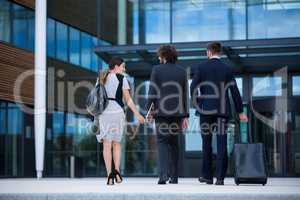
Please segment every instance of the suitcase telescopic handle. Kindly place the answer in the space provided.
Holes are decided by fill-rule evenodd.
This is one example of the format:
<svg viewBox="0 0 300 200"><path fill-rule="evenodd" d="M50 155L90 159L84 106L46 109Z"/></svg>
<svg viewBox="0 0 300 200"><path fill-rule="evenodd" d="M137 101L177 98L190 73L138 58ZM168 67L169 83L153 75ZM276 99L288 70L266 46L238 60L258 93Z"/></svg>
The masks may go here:
<svg viewBox="0 0 300 200"><path fill-rule="evenodd" d="M232 116L231 121L234 121L235 127L236 142L239 143L241 143L241 125L239 117L237 112L235 108L235 106L232 95L230 90L228 91L229 99L230 106L231 118ZM247 143L253 143L253 137L249 124L249 119L248 122L243 122L241 123L246 123L247 128ZM247 108L247 113L249 113L249 105L247 104L242 104L244 105L242 106Z"/></svg>

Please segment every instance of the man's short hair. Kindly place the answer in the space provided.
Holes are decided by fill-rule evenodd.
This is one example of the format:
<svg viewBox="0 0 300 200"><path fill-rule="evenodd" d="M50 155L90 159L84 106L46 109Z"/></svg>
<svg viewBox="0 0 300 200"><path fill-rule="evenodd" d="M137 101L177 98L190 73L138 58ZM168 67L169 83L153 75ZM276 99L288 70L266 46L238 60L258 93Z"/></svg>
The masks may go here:
<svg viewBox="0 0 300 200"><path fill-rule="evenodd" d="M171 45L162 45L158 50L157 55L162 58L164 58L167 62L168 63L175 63L177 60L177 52L175 46Z"/></svg>
<svg viewBox="0 0 300 200"><path fill-rule="evenodd" d="M207 50L211 51L213 54L220 54L222 51L222 46L220 42L212 42L207 45Z"/></svg>

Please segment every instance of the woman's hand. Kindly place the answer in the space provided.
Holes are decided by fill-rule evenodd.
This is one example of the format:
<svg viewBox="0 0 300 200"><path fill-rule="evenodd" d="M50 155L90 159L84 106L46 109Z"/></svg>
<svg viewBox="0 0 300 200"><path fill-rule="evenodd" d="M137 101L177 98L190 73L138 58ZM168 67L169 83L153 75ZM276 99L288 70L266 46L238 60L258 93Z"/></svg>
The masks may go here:
<svg viewBox="0 0 300 200"><path fill-rule="evenodd" d="M141 122L141 124L145 123L145 118L139 113L138 112L137 116L136 116L140 124Z"/></svg>

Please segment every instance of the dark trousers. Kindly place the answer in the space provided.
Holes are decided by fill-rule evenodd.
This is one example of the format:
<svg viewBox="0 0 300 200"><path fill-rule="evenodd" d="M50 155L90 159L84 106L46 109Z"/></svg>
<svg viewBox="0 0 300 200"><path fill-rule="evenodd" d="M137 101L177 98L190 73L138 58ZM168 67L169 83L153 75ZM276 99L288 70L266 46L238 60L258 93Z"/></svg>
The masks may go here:
<svg viewBox="0 0 300 200"><path fill-rule="evenodd" d="M182 123L182 118L176 118L155 118L157 138L158 154L159 178L166 181L170 178L178 178L178 169L179 149L178 151L179 143L179 134L182 133L182 129L181 125Z"/></svg>
<svg viewBox="0 0 300 200"><path fill-rule="evenodd" d="M228 165L227 144L226 124L227 120L224 118L222 118L215 116L200 115L200 123L202 139L203 155L202 174L204 178L209 179L213 179L212 166L212 134L216 134L217 138L217 145L216 166L216 178L219 180L224 180L227 170Z"/></svg>

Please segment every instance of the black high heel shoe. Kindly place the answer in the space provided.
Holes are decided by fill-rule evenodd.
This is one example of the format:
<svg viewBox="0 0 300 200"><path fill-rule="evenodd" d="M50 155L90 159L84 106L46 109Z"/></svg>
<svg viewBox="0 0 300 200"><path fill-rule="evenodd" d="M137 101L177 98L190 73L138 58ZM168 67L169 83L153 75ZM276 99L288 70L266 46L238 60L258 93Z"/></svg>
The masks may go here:
<svg viewBox="0 0 300 200"><path fill-rule="evenodd" d="M108 177L107 180L107 185L114 185L114 182L115 176L113 172L111 172Z"/></svg>
<svg viewBox="0 0 300 200"><path fill-rule="evenodd" d="M114 170L115 177L116 183L122 183L123 179L120 173L116 170ZM117 178L118 178L118 179L117 180Z"/></svg>

